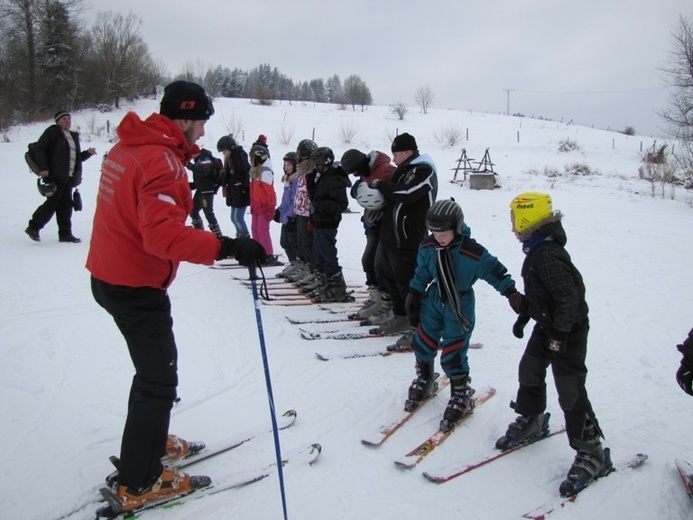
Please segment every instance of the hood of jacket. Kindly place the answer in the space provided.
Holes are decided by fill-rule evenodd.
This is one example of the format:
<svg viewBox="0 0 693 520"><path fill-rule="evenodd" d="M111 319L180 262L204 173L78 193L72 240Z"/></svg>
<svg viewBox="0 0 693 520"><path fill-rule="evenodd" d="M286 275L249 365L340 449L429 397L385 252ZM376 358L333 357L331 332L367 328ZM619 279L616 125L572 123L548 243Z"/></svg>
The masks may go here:
<svg viewBox="0 0 693 520"><path fill-rule="evenodd" d="M143 120L134 112L128 112L117 128L117 134L123 144L139 146L148 144L163 145L173 150L185 164L190 161L193 151L181 129L170 118L155 113L150 115L147 119Z"/></svg>

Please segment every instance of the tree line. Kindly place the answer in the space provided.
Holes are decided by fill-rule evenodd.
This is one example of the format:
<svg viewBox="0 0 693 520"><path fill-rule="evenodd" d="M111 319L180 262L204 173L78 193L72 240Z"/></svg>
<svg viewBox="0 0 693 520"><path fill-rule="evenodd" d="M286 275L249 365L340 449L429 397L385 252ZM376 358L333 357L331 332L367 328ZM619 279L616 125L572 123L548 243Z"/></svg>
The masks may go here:
<svg viewBox="0 0 693 520"><path fill-rule="evenodd" d="M350 75L342 82L337 75L324 79L296 82L268 64L262 64L249 71L219 66L208 68L188 63L178 75L170 76L162 62L154 59L140 33L141 19L132 13L124 14L108 11L98 13L92 27L86 27L83 20L84 0L0 0L0 130L19 123L49 118L57 110L65 109L96 108L104 110L119 106L123 99L129 101L146 96L155 97L161 86L174 79L184 79L201 83L212 96L251 98L262 104L270 104L275 100L337 103L354 108L372 105L372 96L366 83L357 75Z"/></svg>

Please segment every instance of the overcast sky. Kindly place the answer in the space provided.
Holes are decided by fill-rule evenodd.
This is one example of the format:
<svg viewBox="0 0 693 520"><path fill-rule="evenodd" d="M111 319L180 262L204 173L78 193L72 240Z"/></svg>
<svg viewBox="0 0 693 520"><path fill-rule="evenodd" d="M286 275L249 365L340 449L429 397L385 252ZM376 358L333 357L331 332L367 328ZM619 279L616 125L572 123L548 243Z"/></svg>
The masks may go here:
<svg viewBox="0 0 693 520"><path fill-rule="evenodd" d="M681 15L693 17L692 0L527 0L348 0L340 3L327 0L145 0L85 0L89 25L99 11L116 10L124 14L132 12L142 19L141 33L154 59L162 61L173 76L187 63L248 70L266 62L296 82L337 75L343 80L352 73L361 77L370 88L374 103L386 105L401 101L415 107L414 93L419 86L429 85L434 95L433 107L500 113L515 113L616 130L631 126L644 135L662 134L662 124L655 112L665 107L667 96L660 67L671 48L671 35Z"/></svg>

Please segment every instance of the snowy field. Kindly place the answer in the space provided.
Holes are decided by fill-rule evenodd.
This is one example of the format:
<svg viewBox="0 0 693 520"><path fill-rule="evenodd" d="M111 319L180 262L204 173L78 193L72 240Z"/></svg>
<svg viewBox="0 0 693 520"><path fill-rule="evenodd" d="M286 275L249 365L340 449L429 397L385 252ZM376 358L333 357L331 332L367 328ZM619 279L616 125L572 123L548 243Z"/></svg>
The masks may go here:
<svg viewBox="0 0 693 520"><path fill-rule="evenodd" d="M640 155L654 139L545 121L432 109L424 116L414 106L402 122L385 107L341 111L336 106L288 104L260 107L243 100L221 100L200 144L214 150L217 139L232 130L247 150L260 132L267 135L274 165L304 137L333 148L338 158L348 148L388 150L395 134L409 131L439 167L439 198L453 196L462 206L473 236L497 256L518 281L523 255L510 230L508 203L519 191L548 191L563 214L569 251L584 277L591 314L587 388L616 463L642 451L650 456L644 467L600 481L551 518L630 519L685 519L693 514L673 463L676 456L693 460L693 400L678 389L674 377L681 357L675 348L692 326L693 195L679 188L672 195L638 178ZM289 519L396 520L423 518L514 519L556 496L558 487L574 456L562 434L441 485L430 483L421 474L450 464L474 462L489 452L515 416L507 404L515 397L517 365L525 344L510 333L515 318L506 301L482 281L477 284L477 325L472 339L485 345L469 353L474 387L494 386L498 393L416 468L403 471L392 464L435 430L449 395L444 392L379 448L366 448L359 440L401 409L414 372L413 354L320 361L314 353L342 354L384 348L392 339L306 341L285 317L327 317L329 313L314 306L261 306L277 411L297 409L297 423L280 434L285 453L318 441L324 451L314 466L285 467ZM23 232L40 198L22 157L28 142L35 141L49 122L9 130L0 142L1 185L5 200L0 207L1 285L4 296L0 305L0 446L0 519L38 520L59 518L91 499L111 467L107 456L118 453L132 371L125 344L109 316L92 300L86 264L101 156L110 146L105 125L112 131L126 111L73 114L73 130L80 131L83 148L94 146L99 154L84 164L84 211L73 215L73 233L84 241L79 245L59 243L54 219L41 233L42 243L33 243ZM180 401L173 410L171 431L190 440L219 441L247 429L271 427L252 294L231 276L244 273L184 263L170 291L179 353ZM282 519L278 479L274 476L252 485L142 516L148 519ZM269 433L242 447L190 469L217 478L274 459L273 437ZM345 214L338 235L340 261L349 284L364 284L360 259L365 240L358 213ZM450 181L462 148L478 162L488 147L501 188L482 192ZM234 235L228 209L219 195L215 204L223 232ZM549 405L554 430L564 425L549 375ZM450 129L469 139L445 147L437 137ZM130 107L144 118L159 107L151 99ZM564 175L565 166L586 163L593 175ZM558 143L568 138L581 149L559 154ZM279 225L272 224L272 237L279 253ZM92 518L94 508L69 518ZM313 324L315 331L338 327ZM272 278L280 267L264 270ZM278 170L274 187L281 192ZM355 133L349 145L343 136ZM562 173L549 178L544 171Z"/></svg>

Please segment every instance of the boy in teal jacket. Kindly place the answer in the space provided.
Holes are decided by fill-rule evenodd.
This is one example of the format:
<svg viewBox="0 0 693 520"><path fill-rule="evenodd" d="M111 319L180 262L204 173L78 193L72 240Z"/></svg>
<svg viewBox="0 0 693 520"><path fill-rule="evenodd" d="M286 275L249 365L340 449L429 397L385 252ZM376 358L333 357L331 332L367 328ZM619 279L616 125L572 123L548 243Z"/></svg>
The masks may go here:
<svg viewBox="0 0 693 520"><path fill-rule="evenodd" d="M419 249L416 269L406 301L407 314L412 326L416 327L412 343L416 357L417 378L411 384L405 409L412 410L437 389L433 367L438 348L442 349L441 366L451 382L451 397L440 425L441 430L446 431L450 429L473 410L474 405L467 353L475 323L475 296L472 286L479 279L483 279L503 295L507 297L516 292L514 281L503 264L480 244L470 237L470 228L465 224L462 209L454 200L439 200L431 206L426 217L427 228L432 232L422 243Z"/></svg>

